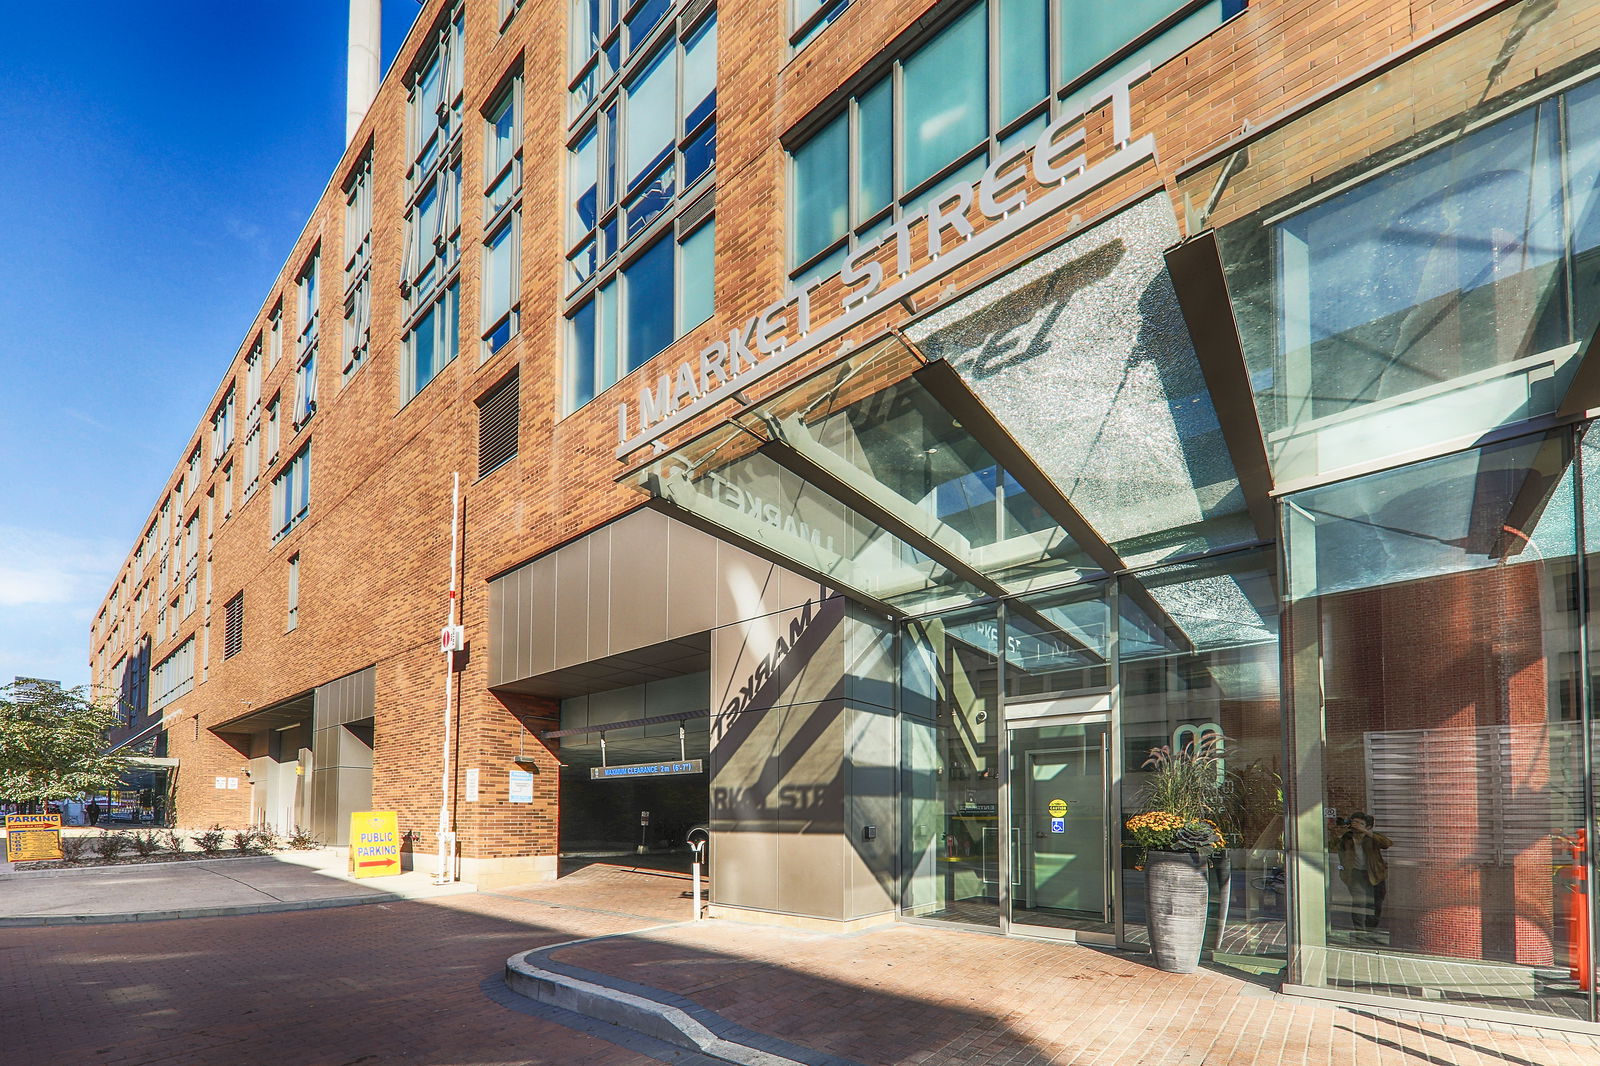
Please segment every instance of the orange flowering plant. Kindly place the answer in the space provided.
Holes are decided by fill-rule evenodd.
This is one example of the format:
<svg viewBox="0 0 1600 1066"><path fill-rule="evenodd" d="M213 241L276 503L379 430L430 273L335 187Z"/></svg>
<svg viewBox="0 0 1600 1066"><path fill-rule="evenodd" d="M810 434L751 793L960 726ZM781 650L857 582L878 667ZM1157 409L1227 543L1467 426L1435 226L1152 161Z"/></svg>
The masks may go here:
<svg viewBox="0 0 1600 1066"><path fill-rule="evenodd" d="M1141 850L1192 851L1208 856L1226 848L1226 839L1211 816L1223 808L1226 789L1222 765L1222 737L1208 735L1174 752L1170 745L1152 749L1143 766L1151 775L1139 798L1144 810L1124 823Z"/></svg>

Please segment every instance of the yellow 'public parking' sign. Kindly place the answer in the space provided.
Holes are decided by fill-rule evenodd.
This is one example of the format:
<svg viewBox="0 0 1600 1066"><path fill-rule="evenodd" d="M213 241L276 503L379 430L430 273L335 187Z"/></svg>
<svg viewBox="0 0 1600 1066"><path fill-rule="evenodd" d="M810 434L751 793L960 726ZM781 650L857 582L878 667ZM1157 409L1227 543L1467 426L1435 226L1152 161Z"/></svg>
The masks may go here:
<svg viewBox="0 0 1600 1066"><path fill-rule="evenodd" d="M397 826L397 813L392 811L381 812L359 812L351 814L349 869L351 874L358 878L392 875L401 873L400 838Z"/></svg>
<svg viewBox="0 0 1600 1066"><path fill-rule="evenodd" d="M5 816L7 862L57 860L63 857L60 845L61 818L59 814L14 814Z"/></svg>

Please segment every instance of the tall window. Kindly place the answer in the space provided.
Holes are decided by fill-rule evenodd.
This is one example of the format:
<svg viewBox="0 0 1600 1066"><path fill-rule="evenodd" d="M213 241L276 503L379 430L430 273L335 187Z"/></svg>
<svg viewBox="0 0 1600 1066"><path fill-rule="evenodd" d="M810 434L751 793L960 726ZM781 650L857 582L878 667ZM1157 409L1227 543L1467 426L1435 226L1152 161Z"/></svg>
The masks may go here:
<svg viewBox="0 0 1600 1066"><path fill-rule="evenodd" d="M485 176L482 351L485 357L498 351L518 332L520 288L520 228L522 176L521 77L514 77L486 114Z"/></svg>
<svg viewBox="0 0 1600 1066"><path fill-rule="evenodd" d="M197 442L188 459L188 483L191 491L198 487L202 450L202 446Z"/></svg>
<svg viewBox="0 0 1600 1066"><path fill-rule="evenodd" d="M258 336L245 359L246 371L246 391L245 408L247 421L254 417L260 398L262 379L262 339Z"/></svg>
<svg viewBox="0 0 1600 1066"><path fill-rule="evenodd" d="M243 445L243 459L242 476L244 481L243 498L247 502L253 495L259 483L261 461L260 442L261 429L259 419L248 429Z"/></svg>
<svg viewBox="0 0 1600 1066"><path fill-rule="evenodd" d="M283 316L281 301L270 313L268 335L268 368L275 367L281 358L283 350Z"/></svg>
<svg viewBox="0 0 1600 1066"><path fill-rule="evenodd" d="M803 47L849 7L853 0L790 0L790 14L791 44L796 48Z"/></svg>
<svg viewBox="0 0 1600 1066"><path fill-rule="evenodd" d="M273 480L272 512L274 517L274 541L286 534L305 517L309 508L309 493L311 448L309 443L291 459Z"/></svg>
<svg viewBox="0 0 1600 1066"><path fill-rule="evenodd" d="M344 332L342 377L347 381L363 363L369 353L371 310L372 180L370 149L357 166L346 188L345 236L346 258L344 270Z"/></svg>
<svg viewBox="0 0 1600 1066"><path fill-rule="evenodd" d="M408 401L456 357L458 345L461 154L464 18L459 4L434 33L433 47L413 75L408 104L411 162L407 175L408 204L405 221L406 238L401 285L406 304L402 393Z"/></svg>
<svg viewBox="0 0 1600 1066"><path fill-rule="evenodd" d="M1030 141L1046 128L1054 110L1064 117L1083 105L1087 92L1120 69L1143 59L1157 65L1186 48L1245 6L1243 0L1134 0L1119 4L1092 4L1069 0L978 0L917 49L888 65L882 76L849 98L835 116L791 149L789 204L789 258L793 276L826 277L838 271L851 247L878 239L908 203L919 204L939 188L975 181L1000 152Z"/></svg>
<svg viewBox="0 0 1600 1066"><path fill-rule="evenodd" d="M234 491L233 480L233 464L230 462L224 467L220 489L221 496L222 516L225 519L231 515Z"/></svg>
<svg viewBox="0 0 1600 1066"><path fill-rule="evenodd" d="M224 659L231 658L242 650L244 615L244 594L242 591L225 604Z"/></svg>
<svg viewBox="0 0 1600 1066"><path fill-rule="evenodd" d="M300 330L297 346L296 394L293 424L298 427L308 421L316 409L316 361L319 327L317 280L320 250L311 253L296 282Z"/></svg>
<svg viewBox="0 0 1600 1066"><path fill-rule="evenodd" d="M613 0L578 0L574 9L574 78L570 89L576 117L569 140L569 326L566 397L568 410L579 407L709 316L711 293L709 262L711 235L708 224L715 163L717 28L714 10L691 23L667 2L646 3L625 17Z"/></svg>
<svg viewBox="0 0 1600 1066"><path fill-rule="evenodd" d="M186 618L196 609L199 574L199 517L197 513L189 519L185 526L184 540L185 546L185 579L182 603L182 616Z"/></svg>
<svg viewBox="0 0 1600 1066"><path fill-rule="evenodd" d="M292 631L297 628L298 616L300 569L300 556L298 552L288 559L287 602L286 631Z"/></svg>
<svg viewBox="0 0 1600 1066"><path fill-rule="evenodd" d="M194 639L192 636L156 665L151 672L151 711L158 710L178 697L192 690L194 685Z"/></svg>
<svg viewBox="0 0 1600 1066"><path fill-rule="evenodd" d="M268 464L274 462L279 454L280 446L280 397L276 394L267 405L266 434L265 448L266 452L266 460Z"/></svg>
<svg viewBox="0 0 1600 1066"><path fill-rule="evenodd" d="M230 388L222 401L214 411L211 421L211 448L214 464L221 461L232 442L234 427L234 390Z"/></svg>

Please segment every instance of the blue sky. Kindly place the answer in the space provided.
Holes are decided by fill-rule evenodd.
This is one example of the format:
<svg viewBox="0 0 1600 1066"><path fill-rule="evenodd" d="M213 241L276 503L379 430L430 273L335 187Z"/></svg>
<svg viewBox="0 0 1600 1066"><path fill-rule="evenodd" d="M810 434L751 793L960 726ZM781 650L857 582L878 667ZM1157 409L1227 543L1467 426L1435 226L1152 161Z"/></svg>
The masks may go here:
<svg viewBox="0 0 1600 1066"><path fill-rule="evenodd" d="M0 684L19 674L86 684L89 622L312 208L342 152L347 5L337 0L156 0L137 4L92 2L8 5L8 41L0 54L0 235L7 250L0 272ZM386 64L420 10L415 0L388 0L383 16Z"/></svg>

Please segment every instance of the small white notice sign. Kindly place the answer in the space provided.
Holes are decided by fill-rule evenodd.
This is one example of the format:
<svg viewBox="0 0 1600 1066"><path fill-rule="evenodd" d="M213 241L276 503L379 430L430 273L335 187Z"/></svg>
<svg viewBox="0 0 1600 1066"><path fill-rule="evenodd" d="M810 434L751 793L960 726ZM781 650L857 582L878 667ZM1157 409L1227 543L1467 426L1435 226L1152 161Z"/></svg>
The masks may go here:
<svg viewBox="0 0 1600 1066"><path fill-rule="evenodd" d="M465 773L465 798L467 802L478 802L480 797L480 770L476 768L468 768Z"/></svg>
<svg viewBox="0 0 1600 1066"><path fill-rule="evenodd" d="M219 776L215 778L214 787L219 790L225 790L227 787L227 778Z"/></svg>
<svg viewBox="0 0 1600 1066"><path fill-rule="evenodd" d="M508 800L512 803L533 803L533 774L529 771L514 770L509 772L509 789Z"/></svg>
<svg viewBox="0 0 1600 1066"><path fill-rule="evenodd" d="M227 790L237 790L239 787L239 779L235 777L230 777L226 779L227 781Z"/></svg>

